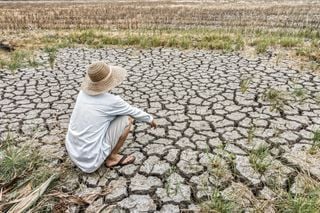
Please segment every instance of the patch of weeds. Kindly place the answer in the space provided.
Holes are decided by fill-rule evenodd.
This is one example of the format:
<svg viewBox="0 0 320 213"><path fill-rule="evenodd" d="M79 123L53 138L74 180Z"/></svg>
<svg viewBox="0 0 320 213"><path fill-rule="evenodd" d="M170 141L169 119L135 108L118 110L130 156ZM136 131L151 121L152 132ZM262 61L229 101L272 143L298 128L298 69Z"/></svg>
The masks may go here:
<svg viewBox="0 0 320 213"><path fill-rule="evenodd" d="M225 52L228 52L233 50L234 43L234 41L232 37L226 34L214 33L209 33L202 38L201 45L199 45L203 47L212 50L221 50Z"/></svg>
<svg viewBox="0 0 320 213"><path fill-rule="evenodd" d="M283 197L278 198L275 203L275 206L278 212L285 213L312 213L319 212L320 200L320 188L318 188L306 193L298 194L286 193L281 196Z"/></svg>
<svg viewBox="0 0 320 213"><path fill-rule="evenodd" d="M55 63L56 57L58 50L59 49L55 46L51 46L51 47L48 46L44 48L44 52L48 54L48 59L51 69L53 69Z"/></svg>
<svg viewBox="0 0 320 213"><path fill-rule="evenodd" d="M285 104L284 95L285 94L281 91L276 89L271 88L265 92L263 96L263 100L270 102L271 106L271 111L275 111L274 110L278 111L282 109Z"/></svg>
<svg viewBox="0 0 320 213"><path fill-rule="evenodd" d="M276 57L276 65L279 65L280 60L283 58L283 54L282 53L278 53Z"/></svg>
<svg viewBox="0 0 320 213"><path fill-rule="evenodd" d="M301 102L302 101L306 98L307 95L307 91L303 88L299 87L295 87L292 93L292 94L297 100Z"/></svg>
<svg viewBox="0 0 320 213"><path fill-rule="evenodd" d="M241 93L244 93L242 94L246 93L252 80L251 78L243 78L245 79L241 79L240 82L240 89Z"/></svg>
<svg viewBox="0 0 320 213"><path fill-rule="evenodd" d="M268 159L266 159L269 154L269 150L268 147L264 146L261 146L256 149L252 150L249 156L249 161L253 168L260 173L264 173L270 164L271 163L266 160Z"/></svg>
<svg viewBox="0 0 320 213"><path fill-rule="evenodd" d="M235 203L231 201L229 201L223 198L221 194L218 190L215 190L210 198L210 200L201 204L201 212L214 212L225 213L229 213L234 211L236 207Z"/></svg>
<svg viewBox="0 0 320 213"><path fill-rule="evenodd" d="M312 154L316 154L320 148L320 129L317 129L314 133L312 140L313 143L312 144L311 148L309 149L309 153Z"/></svg>
<svg viewBox="0 0 320 213"><path fill-rule="evenodd" d="M169 184L168 182L165 186L166 192L166 194L170 197L177 195L180 189L180 184L182 183L178 182L174 184L169 182Z"/></svg>
<svg viewBox="0 0 320 213"><path fill-rule="evenodd" d="M7 65L8 69L12 71L18 70L17 69L22 67L26 60L29 56L29 53L26 51L19 51L17 50L12 53L9 63Z"/></svg>
<svg viewBox="0 0 320 213"><path fill-rule="evenodd" d="M173 166L166 172L165 176L167 181L165 184L166 193L168 196L175 195L178 193L179 185L179 183L175 184L171 183L169 179L167 178L174 173L175 173L176 169L176 168L177 167ZM176 187L173 187L174 186Z"/></svg>
<svg viewBox="0 0 320 213"><path fill-rule="evenodd" d="M312 60L309 64L309 66L312 72L313 71L319 70L320 66L320 60L319 62L313 61Z"/></svg>
<svg viewBox="0 0 320 213"><path fill-rule="evenodd" d="M259 54L264 53L266 52L268 47L269 47L269 43L265 42L266 41L262 41L257 43L255 48L257 53Z"/></svg>
<svg viewBox="0 0 320 213"><path fill-rule="evenodd" d="M256 127L253 123L248 130L247 132L248 136L248 143L252 143L255 136Z"/></svg>
<svg viewBox="0 0 320 213"><path fill-rule="evenodd" d="M49 179L52 174L52 170L51 170L47 167L40 167L42 168L38 168L35 172L32 173L31 178L32 187L34 188L38 186L44 182L48 179Z"/></svg>
<svg viewBox="0 0 320 213"><path fill-rule="evenodd" d="M24 50L16 50L13 52L9 54L7 60L2 59L1 61L0 59L0 68L7 68L12 71L14 71L22 67L30 65L29 66L35 67L39 65L35 59L34 53L30 51Z"/></svg>
<svg viewBox="0 0 320 213"><path fill-rule="evenodd" d="M282 37L281 39L280 37L279 44L283 47L294 47L299 45L303 42L302 41L300 38L288 37Z"/></svg>
<svg viewBox="0 0 320 213"><path fill-rule="evenodd" d="M0 183L3 184L7 184L9 183L16 178L21 177L22 177L29 172L35 168L40 162L40 156L36 153L38 152L33 152L26 147L19 148L15 146L7 145L3 150L1 155L0 168Z"/></svg>
<svg viewBox="0 0 320 213"><path fill-rule="evenodd" d="M32 55L28 60L28 62L29 66L33 67L37 67L41 64L36 60L34 55Z"/></svg>
<svg viewBox="0 0 320 213"><path fill-rule="evenodd" d="M0 69L2 69L6 67L8 62L6 60L2 59L0 59Z"/></svg>
<svg viewBox="0 0 320 213"><path fill-rule="evenodd" d="M211 169L210 174L211 174L216 177L218 178L222 178L223 177L227 174L228 170L228 168L226 168L226 166L222 163L220 158L216 156L217 157L215 157L211 160L211 164L210 165Z"/></svg>
<svg viewBox="0 0 320 213"><path fill-rule="evenodd" d="M304 57L310 60L311 61L318 62L319 64L320 60L320 53L318 49L317 48L307 47L304 47L296 49L296 55L302 57Z"/></svg>
<svg viewBox="0 0 320 213"><path fill-rule="evenodd" d="M274 39L270 38L259 38L257 39L252 42L251 43L252 46L255 46L256 51L258 54L265 53L267 51L268 47L275 44L276 43Z"/></svg>
<svg viewBox="0 0 320 213"><path fill-rule="evenodd" d="M26 62L30 56L30 53L26 51L19 50L15 50L17 51L12 52L9 57L10 59L5 61L5 60L2 61L2 65L0 65L4 68L7 68L12 71L14 71L23 66Z"/></svg>
<svg viewBox="0 0 320 213"><path fill-rule="evenodd" d="M234 51L243 50L243 49L245 45L244 39L240 36L237 36L236 41L235 39L235 44L233 49Z"/></svg>

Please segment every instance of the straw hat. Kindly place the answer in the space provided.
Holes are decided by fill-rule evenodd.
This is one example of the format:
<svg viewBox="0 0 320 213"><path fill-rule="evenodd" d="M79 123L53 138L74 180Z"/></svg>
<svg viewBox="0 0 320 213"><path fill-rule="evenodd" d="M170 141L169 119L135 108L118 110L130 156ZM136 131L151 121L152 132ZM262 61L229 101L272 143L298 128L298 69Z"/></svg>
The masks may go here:
<svg viewBox="0 0 320 213"><path fill-rule="evenodd" d="M98 95L108 91L112 89L121 83L122 83L125 78L127 73L126 70L120 67L116 66L111 66L101 61L92 64L88 67L87 72L82 84L81 89L86 93L90 95Z"/></svg>

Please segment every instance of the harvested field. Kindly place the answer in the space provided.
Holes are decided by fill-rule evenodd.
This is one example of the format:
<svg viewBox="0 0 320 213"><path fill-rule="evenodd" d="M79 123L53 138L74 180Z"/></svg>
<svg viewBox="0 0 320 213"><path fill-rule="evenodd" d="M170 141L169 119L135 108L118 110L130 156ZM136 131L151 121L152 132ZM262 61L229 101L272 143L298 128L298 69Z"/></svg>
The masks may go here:
<svg viewBox="0 0 320 213"><path fill-rule="evenodd" d="M283 28L319 28L320 12L320 3L317 1L299 1L285 0L278 3L278 1L241 1L241 3L235 3L235 1L161 1L88 1L84 2L78 1L74 2L62 1L30 1L26 2L15 1L11 2L5 1L0 2L0 29L65 29L94 28L112 29L116 28L127 29L152 28L165 28L169 27L182 28L205 26L208 27L228 27Z"/></svg>

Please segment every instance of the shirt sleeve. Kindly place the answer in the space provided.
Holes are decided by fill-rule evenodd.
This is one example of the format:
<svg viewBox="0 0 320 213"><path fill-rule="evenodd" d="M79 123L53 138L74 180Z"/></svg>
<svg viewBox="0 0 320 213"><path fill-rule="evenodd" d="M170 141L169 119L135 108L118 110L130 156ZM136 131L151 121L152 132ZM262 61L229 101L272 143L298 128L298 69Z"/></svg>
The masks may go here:
<svg viewBox="0 0 320 213"><path fill-rule="evenodd" d="M129 115L138 121L142 122L146 122L151 123L153 119L153 117L149 114L145 112L138 108L132 106L122 99L121 97L117 96L116 97L116 101L113 106L113 108L110 114L114 116L119 115Z"/></svg>

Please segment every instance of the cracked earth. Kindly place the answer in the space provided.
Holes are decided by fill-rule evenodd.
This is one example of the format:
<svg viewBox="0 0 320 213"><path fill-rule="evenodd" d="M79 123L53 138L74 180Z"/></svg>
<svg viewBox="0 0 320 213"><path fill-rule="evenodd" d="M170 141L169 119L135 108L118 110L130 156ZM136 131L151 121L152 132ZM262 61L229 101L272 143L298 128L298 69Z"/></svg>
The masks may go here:
<svg viewBox="0 0 320 213"><path fill-rule="evenodd" d="M4 139L9 132L21 140L52 160L52 167L57 167L64 162L70 165L64 188L65 191L78 195L109 189L106 195L98 197L85 211L92 212L107 204L111 208L123 211L177 212L184 209L198 209L198 204L208 199L213 192L217 190L227 199L236 200L243 208L250 210L258 203L272 199L275 195L274 188L279 187L284 190L297 191L302 184L299 178L298 172L307 172L316 180L320 181L320 155L309 152L313 145L313 135L320 127L320 77L309 73L302 73L284 66L279 67L272 64L268 57L249 59L238 54L225 54L208 51L182 51L174 49L108 49L60 49L54 70L45 65L35 68L24 68L14 74L2 69L0 73L0 135ZM122 66L128 70L128 79L113 91L132 104L143 109L155 117L159 125L158 129L152 129L146 124L136 123L121 153L134 153L137 159L134 164L110 170L102 166L97 172L90 174L81 173L68 159L64 145L64 139L70 117L87 65L96 60L104 60L109 63ZM284 105L275 110L272 103L264 98L271 87L283 95ZM259 169L252 159L253 153L262 147L266 150L266 155L262 160L267 162L263 169ZM299 100L293 94L297 88L303 89L303 100ZM248 81L247 85L242 85L244 79ZM47 61L44 55L40 60Z"/></svg>

